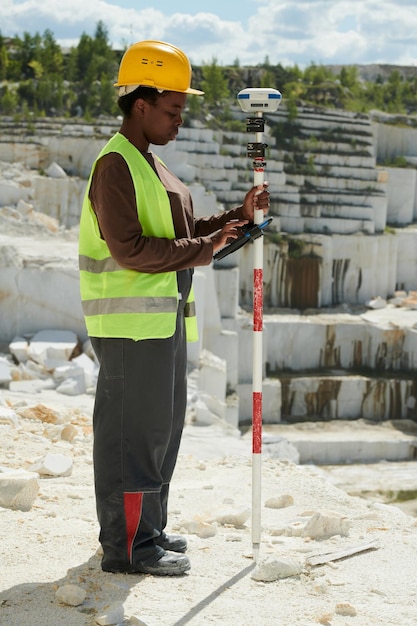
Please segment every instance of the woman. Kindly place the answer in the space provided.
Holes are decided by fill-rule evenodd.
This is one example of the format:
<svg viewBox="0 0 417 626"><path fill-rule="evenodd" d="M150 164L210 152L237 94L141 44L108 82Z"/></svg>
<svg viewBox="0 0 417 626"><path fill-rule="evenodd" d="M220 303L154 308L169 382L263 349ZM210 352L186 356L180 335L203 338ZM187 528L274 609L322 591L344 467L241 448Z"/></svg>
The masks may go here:
<svg viewBox="0 0 417 626"><path fill-rule="evenodd" d="M120 130L105 146L93 165L82 209L79 246L81 295L88 333L100 364L93 419L96 504L103 550L102 567L103 571L165 575L182 575L190 568L185 537L165 534L169 485L177 458L186 410L186 340L197 340L192 279L193 267L210 265L214 253L239 234L239 228L252 219L255 207L267 211L270 196L266 190L253 188L246 194L242 207L206 218L194 218L189 190L149 149L150 144L163 145L176 138L188 93L203 94L191 87L191 66L185 53L168 43L143 40L130 47L122 59L116 85L119 89L118 104L124 116Z"/></svg>

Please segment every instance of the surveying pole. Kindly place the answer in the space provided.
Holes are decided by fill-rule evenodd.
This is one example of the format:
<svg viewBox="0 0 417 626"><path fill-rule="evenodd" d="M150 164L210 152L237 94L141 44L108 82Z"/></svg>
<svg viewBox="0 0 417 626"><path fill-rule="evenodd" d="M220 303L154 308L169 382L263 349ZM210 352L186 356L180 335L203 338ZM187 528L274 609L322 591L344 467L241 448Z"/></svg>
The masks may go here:
<svg viewBox="0 0 417 626"><path fill-rule="evenodd" d="M262 389L263 367L262 349L263 313L263 238L259 237L253 241L254 260L253 265L253 364L252 417L252 543L254 561L258 562L261 536L261 477L262 445ZM266 165L265 156L265 149L267 145L263 143L264 122L263 112L276 112L281 101L281 93L275 89L265 88L248 88L238 92L237 99L243 112L256 115L247 118L247 132L255 132L255 142L247 143L247 156L253 159L253 186L262 186L264 182L264 173ZM259 209L254 211L254 224L262 224L264 220L263 210Z"/></svg>

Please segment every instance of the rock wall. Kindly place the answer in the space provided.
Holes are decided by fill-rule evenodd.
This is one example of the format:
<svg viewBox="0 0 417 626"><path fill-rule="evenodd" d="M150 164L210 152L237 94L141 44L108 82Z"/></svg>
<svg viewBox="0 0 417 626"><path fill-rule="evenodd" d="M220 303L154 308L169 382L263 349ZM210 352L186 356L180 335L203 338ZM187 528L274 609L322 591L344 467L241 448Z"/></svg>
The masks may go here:
<svg viewBox="0 0 417 626"><path fill-rule="evenodd" d="M377 159L389 149L407 150L407 157L412 163L414 145L400 129L372 123L369 118L343 113L303 110L298 117L293 150L268 148L267 173L272 196L273 225L264 238L264 316L263 385L264 421L273 423L283 419L374 418L417 417L414 373L417 366L416 329L417 228L413 225L417 212L416 169L377 168ZM46 327L74 330L83 341L86 337L79 299L76 232L86 180L96 154L119 126L117 119L94 125L47 119L30 130L5 119L0 120L0 220L5 226L0 241L2 319L0 325L0 341L6 342L18 335L28 335ZM208 400L198 419L204 421L207 410L236 425L251 419L252 339L251 323L253 248L248 245L239 252L196 272L195 280L201 340L189 350L189 363L199 368ZM245 148L249 135L183 127L178 140L154 151L190 186L198 216L238 205L253 179ZM285 109L268 122L265 135L271 146L270 125L285 122ZM378 318L372 308L383 302L386 319ZM50 218L48 238L43 234L41 216ZM334 311L334 320L327 317L328 310Z"/></svg>

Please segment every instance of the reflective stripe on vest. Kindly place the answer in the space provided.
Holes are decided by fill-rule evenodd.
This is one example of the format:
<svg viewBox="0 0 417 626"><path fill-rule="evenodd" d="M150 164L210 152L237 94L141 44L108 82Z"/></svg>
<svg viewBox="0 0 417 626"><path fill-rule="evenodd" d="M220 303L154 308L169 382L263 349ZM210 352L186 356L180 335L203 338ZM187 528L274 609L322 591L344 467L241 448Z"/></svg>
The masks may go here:
<svg viewBox="0 0 417 626"><path fill-rule="evenodd" d="M94 163L85 194L80 223L79 258L81 296L87 331L90 336L113 337L123 337L135 339L165 338L173 335L175 331L178 300L176 271L149 274L123 268L111 256L106 243L101 237L96 216L88 197L94 167ZM175 237L170 205L166 190L147 161L133 145L118 132L100 152L97 159L110 152L117 152L124 158L128 166L134 183L138 213L144 236L157 236L171 239ZM193 289L185 306L187 341L196 341L198 337Z"/></svg>

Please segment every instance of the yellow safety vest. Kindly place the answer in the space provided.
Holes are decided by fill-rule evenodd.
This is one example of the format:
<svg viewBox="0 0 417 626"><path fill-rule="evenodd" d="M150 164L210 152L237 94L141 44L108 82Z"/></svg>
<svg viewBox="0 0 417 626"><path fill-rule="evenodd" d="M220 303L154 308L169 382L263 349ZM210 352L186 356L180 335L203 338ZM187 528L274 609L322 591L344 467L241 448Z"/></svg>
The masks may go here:
<svg viewBox="0 0 417 626"><path fill-rule="evenodd" d="M135 188L137 210L144 236L174 239L175 235L169 199L165 189L158 177L144 157L123 135L117 132L101 151L93 165L84 198L80 222L79 246L80 290L88 336L128 338L136 340L171 337L175 332L178 301L178 289L176 271L151 274L123 268L114 260L105 241L101 237L97 219L89 199L89 191L96 162L103 155L115 151L124 158L129 168ZM198 336L193 289L192 288L185 309L187 341L198 341Z"/></svg>

